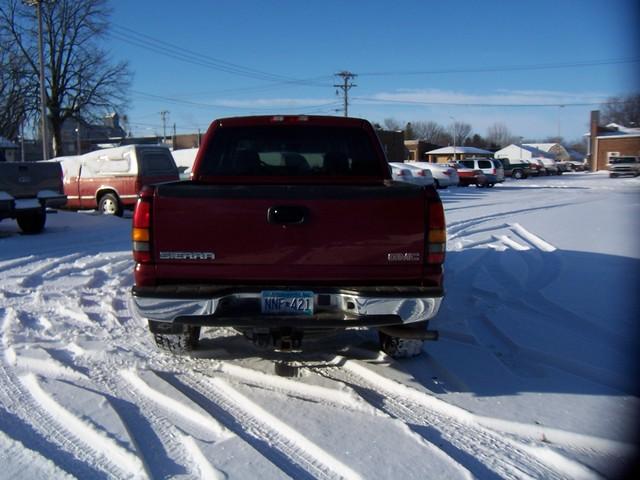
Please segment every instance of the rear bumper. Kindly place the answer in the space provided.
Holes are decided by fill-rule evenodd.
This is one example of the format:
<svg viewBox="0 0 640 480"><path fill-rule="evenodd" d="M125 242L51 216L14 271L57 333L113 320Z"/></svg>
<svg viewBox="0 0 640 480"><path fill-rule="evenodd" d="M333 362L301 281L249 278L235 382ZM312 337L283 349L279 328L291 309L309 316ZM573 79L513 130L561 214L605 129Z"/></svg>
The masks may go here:
<svg viewBox="0 0 640 480"><path fill-rule="evenodd" d="M431 319L437 314L443 297L442 289L422 287L394 287L318 288L308 287L248 286L178 287L165 286L161 287L132 287L134 313L151 321L202 326L249 328L275 328L320 329L325 328L340 329L356 327L375 327L410 324ZM260 310L261 290L302 290L314 291L314 315L263 315Z"/></svg>
<svg viewBox="0 0 640 480"><path fill-rule="evenodd" d="M15 198L10 194L6 192L0 191L0 218L14 218L20 214L27 213L33 211L37 211L45 207L56 208L64 206L67 200L66 195L53 191L47 190L39 191L36 196L28 198Z"/></svg>

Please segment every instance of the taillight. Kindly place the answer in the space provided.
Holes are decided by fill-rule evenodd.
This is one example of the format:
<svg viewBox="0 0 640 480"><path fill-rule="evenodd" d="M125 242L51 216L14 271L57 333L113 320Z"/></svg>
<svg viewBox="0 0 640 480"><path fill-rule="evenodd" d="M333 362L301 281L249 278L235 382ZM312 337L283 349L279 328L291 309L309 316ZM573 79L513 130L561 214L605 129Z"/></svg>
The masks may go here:
<svg viewBox="0 0 640 480"><path fill-rule="evenodd" d="M151 263L152 259L151 248L151 210L153 194L153 188L146 186L140 191L135 208L133 218L132 238L133 244L133 258L138 263Z"/></svg>
<svg viewBox="0 0 640 480"><path fill-rule="evenodd" d="M436 191L428 190L427 198L426 227L427 225L426 246L426 263L429 265L440 265L444 263L446 247L446 228L444 211L442 203Z"/></svg>
<svg viewBox="0 0 640 480"><path fill-rule="evenodd" d="M416 173L417 176L426 176L424 171L422 170L417 170Z"/></svg>

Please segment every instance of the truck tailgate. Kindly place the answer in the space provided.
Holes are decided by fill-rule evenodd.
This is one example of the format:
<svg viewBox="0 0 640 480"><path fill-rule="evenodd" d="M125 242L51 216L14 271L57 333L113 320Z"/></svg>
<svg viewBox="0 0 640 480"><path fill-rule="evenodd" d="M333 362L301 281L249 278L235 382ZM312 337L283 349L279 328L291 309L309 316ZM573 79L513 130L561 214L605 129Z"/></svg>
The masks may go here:
<svg viewBox="0 0 640 480"><path fill-rule="evenodd" d="M16 198L25 198L36 197L38 193L47 190L55 192L61 192L62 186L61 168L59 163L55 162L9 162L0 164L0 191L4 191Z"/></svg>
<svg viewBox="0 0 640 480"><path fill-rule="evenodd" d="M419 282L423 272L425 241L425 208L424 191L412 185L395 183L359 186L297 185L207 185L186 182L158 186L153 204L152 245L158 276L166 281L179 280L238 283L249 282L290 282L319 284L332 282L366 284L370 282L396 284Z"/></svg>

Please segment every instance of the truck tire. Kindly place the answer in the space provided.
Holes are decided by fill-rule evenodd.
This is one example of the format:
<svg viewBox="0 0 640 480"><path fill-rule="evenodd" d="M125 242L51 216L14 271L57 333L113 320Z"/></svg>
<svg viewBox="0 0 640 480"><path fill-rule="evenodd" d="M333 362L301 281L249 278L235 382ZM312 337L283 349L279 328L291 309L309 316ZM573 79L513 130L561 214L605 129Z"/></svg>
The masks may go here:
<svg viewBox="0 0 640 480"><path fill-rule="evenodd" d="M512 172L512 176L516 179L522 179L526 177L524 177L524 173L522 170L518 169L517 169Z"/></svg>
<svg viewBox="0 0 640 480"><path fill-rule="evenodd" d="M123 209L121 204L118 198L115 194L107 193L102 195L99 199L98 205L100 213L107 215L123 216Z"/></svg>
<svg viewBox="0 0 640 480"><path fill-rule="evenodd" d="M196 349L199 342L200 332L201 328L197 326L179 325L149 320L149 329L152 334L157 347L165 351L178 355L183 355Z"/></svg>
<svg viewBox="0 0 640 480"><path fill-rule="evenodd" d="M379 331L380 347L383 352L391 357L396 359L405 358L409 358L417 356L421 354L424 340L416 339L401 338L388 335Z"/></svg>
<svg viewBox="0 0 640 480"><path fill-rule="evenodd" d="M43 231L46 221L46 210L43 206L41 209L18 215L16 218L18 225L25 234L37 234Z"/></svg>

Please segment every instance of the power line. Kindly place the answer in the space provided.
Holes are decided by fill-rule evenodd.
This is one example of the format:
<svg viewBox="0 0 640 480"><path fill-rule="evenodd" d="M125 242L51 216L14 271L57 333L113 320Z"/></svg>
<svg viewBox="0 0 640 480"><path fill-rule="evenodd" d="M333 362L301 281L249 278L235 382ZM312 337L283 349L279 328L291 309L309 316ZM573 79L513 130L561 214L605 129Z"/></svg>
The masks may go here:
<svg viewBox="0 0 640 480"><path fill-rule="evenodd" d="M355 97L355 100L368 102L400 104L432 106L453 106L476 107L512 107L516 108L533 107L539 108L548 107L567 107L590 106L596 106L606 104L613 104L626 103L625 101L613 102L606 101L596 102L580 102L572 103L568 102L560 103L528 104L508 104L486 103L460 102L427 102L407 100L400 100L373 98L361 97Z"/></svg>
<svg viewBox="0 0 640 480"><path fill-rule="evenodd" d="M571 62L540 64L507 65L499 66L475 67L470 67L416 71L391 71L369 72L359 73L360 76L412 76L441 74L462 73L488 73L510 71L537 70L592 67L597 66L636 63L640 62L640 58L634 57L628 57L627 58L596 60L591 60L576 62Z"/></svg>
<svg viewBox="0 0 640 480"><path fill-rule="evenodd" d="M161 95L152 94L140 91L132 90L131 92L136 95L154 100L160 100L164 102L169 102L177 104L182 104L205 109L214 109L218 110L222 109L233 110L262 111L267 111L272 110L277 107L257 107L249 106L245 107L241 106L237 106L205 103L179 99ZM337 102L326 102L328 103L323 103L307 105L302 105L285 107L290 110L301 110L333 106Z"/></svg>
<svg viewBox="0 0 640 480"><path fill-rule="evenodd" d="M243 76L263 81L268 81L286 84L313 86L326 86L323 84L319 84L314 80L328 77L324 76L307 79L298 79L263 71L202 54L167 42L119 25L114 23L113 30L108 34L116 39L157 53L180 61L236 75Z"/></svg>

